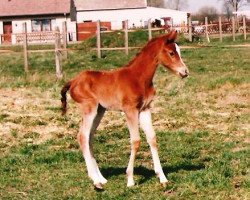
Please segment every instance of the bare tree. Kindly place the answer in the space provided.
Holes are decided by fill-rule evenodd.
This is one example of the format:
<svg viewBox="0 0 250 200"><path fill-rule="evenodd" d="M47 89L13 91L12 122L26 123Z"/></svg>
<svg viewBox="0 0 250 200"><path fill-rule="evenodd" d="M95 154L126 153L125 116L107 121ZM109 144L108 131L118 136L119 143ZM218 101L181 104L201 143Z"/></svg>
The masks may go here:
<svg viewBox="0 0 250 200"><path fill-rule="evenodd" d="M193 16L193 20L199 20L197 21L203 22L206 16L207 18L208 16L209 21L214 21L218 19L219 13L217 9L215 7L211 6L205 6L201 8L200 8L196 15Z"/></svg>
<svg viewBox="0 0 250 200"><path fill-rule="evenodd" d="M166 0L165 3L165 7L168 8L176 10L182 10L187 8L188 6L187 0Z"/></svg>
<svg viewBox="0 0 250 200"><path fill-rule="evenodd" d="M157 7L163 7L166 5L164 4L165 0L147 0L147 2L148 6Z"/></svg>
<svg viewBox="0 0 250 200"><path fill-rule="evenodd" d="M247 4L247 0L217 0L220 1L224 1L225 4L223 5L226 5L230 7L233 11L238 11L239 9L240 8L246 5Z"/></svg>
<svg viewBox="0 0 250 200"><path fill-rule="evenodd" d="M148 6L158 7L162 7L176 10L182 10L187 8L188 6L188 0L147 0Z"/></svg>
<svg viewBox="0 0 250 200"><path fill-rule="evenodd" d="M230 20L230 19L233 15L233 10L231 6L226 2L224 2L223 8L222 12L224 13L226 18L228 19L226 20Z"/></svg>

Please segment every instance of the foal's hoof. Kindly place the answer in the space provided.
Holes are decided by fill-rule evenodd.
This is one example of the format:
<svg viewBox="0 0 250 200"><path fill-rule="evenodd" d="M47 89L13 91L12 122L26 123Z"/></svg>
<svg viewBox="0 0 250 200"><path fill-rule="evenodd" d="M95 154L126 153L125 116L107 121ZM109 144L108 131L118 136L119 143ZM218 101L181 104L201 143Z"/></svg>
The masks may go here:
<svg viewBox="0 0 250 200"><path fill-rule="evenodd" d="M167 180L168 181L164 182L161 183L162 187L166 187L170 182Z"/></svg>
<svg viewBox="0 0 250 200"><path fill-rule="evenodd" d="M132 180L128 180L127 185L127 187L131 187L135 185L135 183L133 179Z"/></svg>
<svg viewBox="0 0 250 200"><path fill-rule="evenodd" d="M127 183L127 187L131 187L135 186L135 183Z"/></svg>
<svg viewBox="0 0 250 200"><path fill-rule="evenodd" d="M103 185L100 183L96 183L95 185L94 183L95 190L99 191L103 191L104 189L103 190Z"/></svg>
<svg viewBox="0 0 250 200"><path fill-rule="evenodd" d="M103 184L103 185L107 183L107 181L104 177L102 180L101 178L101 184Z"/></svg>

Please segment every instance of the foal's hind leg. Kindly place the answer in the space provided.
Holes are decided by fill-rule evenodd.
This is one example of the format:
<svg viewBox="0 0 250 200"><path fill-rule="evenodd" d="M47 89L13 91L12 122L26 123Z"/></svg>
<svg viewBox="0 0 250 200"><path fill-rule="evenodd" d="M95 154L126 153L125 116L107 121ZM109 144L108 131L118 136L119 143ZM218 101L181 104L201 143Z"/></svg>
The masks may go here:
<svg viewBox="0 0 250 200"><path fill-rule="evenodd" d="M167 178L165 176L161 166L160 161L158 154L156 138L156 135L153 129L151 118L151 114L149 108L148 110L142 111L139 116L140 125L144 132L145 132L147 141L149 143L153 160L155 173L156 173L160 180L160 183L164 184L168 182Z"/></svg>
<svg viewBox="0 0 250 200"><path fill-rule="evenodd" d="M100 171L96 161L93 155L93 137L98 126L99 126L100 122L103 117L106 110L105 108L100 105L99 105L97 110L97 114L93 122L92 129L91 127L90 139L89 144L90 142L90 149L92 157L93 162L96 168L97 172L98 173L100 182L103 184L107 183L107 181L103 176Z"/></svg>
<svg viewBox="0 0 250 200"><path fill-rule="evenodd" d="M83 117L81 125L79 134L78 135L78 140L85 160L88 173L89 177L93 180L95 187L100 188L102 188L102 186L98 171L96 166L97 166L96 162L94 162L94 159L90 149L90 134L93 124L95 118L97 114L97 105L95 104L90 104L86 105L80 105L83 114L82 115Z"/></svg>

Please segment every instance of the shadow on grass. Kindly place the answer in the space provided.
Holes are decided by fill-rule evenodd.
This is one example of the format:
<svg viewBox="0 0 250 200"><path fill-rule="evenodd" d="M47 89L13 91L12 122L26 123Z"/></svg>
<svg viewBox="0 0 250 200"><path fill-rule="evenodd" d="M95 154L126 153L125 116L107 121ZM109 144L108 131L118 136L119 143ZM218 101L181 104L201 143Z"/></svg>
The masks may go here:
<svg viewBox="0 0 250 200"><path fill-rule="evenodd" d="M175 165L171 166L167 166L163 167L163 171L164 171L166 175L170 173L178 172L180 170L190 171L194 171L201 170L205 168L205 165L202 163L198 163L194 164L190 163L186 163L182 162L184 163L178 163ZM152 178L155 174L154 170L150 169L148 169L144 166L134 167L134 174L137 175L138 175L145 177L139 181L139 184L141 184L147 181ZM108 178L113 176L117 176L122 174L126 174L126 168L124 167L110 167L106 168L102 168L101 171L104 176L104 177Z"/></svg>

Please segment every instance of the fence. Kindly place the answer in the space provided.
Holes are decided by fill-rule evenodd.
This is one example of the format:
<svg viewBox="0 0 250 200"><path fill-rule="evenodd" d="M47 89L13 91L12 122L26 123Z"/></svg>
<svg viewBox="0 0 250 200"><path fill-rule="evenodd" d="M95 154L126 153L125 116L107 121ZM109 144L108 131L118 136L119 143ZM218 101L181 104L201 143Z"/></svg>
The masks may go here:
<svg viewBox="0 0 250 200"><path fill-rule="evenodd" d="M55 46L55 50L48 49L50 50L42 50L45 52L49 52L54 51L55 53L55 69L57 78L60 79L62 78L62 71L61 62L62 58L68 59L67 58L67 33L66 22L63 22L63 30L61 34L60 31L58 27L56 27L55 31L49 33L48 35L36 34L27 33L27 24L23 22L23 32L22 34L18 34L17 39L18 37L18 42L22 42L23 46L24 67L24 71L27 73L29 70L28 54L29 52L28 47L28 43L33 39L34 35L40 39L41 39L41 37L44 39L49 39L49 40L54 42Z"/></svg>
<svg viewBox="0 0 250 200"><path fill-rule="evenodd" d="M210 43L209 35L217 35L222 42L223 38L223 35L228 34L232 35L234 41L236 32L244 35L245 41L247 37L247 32L250 32L250 21L247 21L245 17L242 18L242 21L237 20L237 25L234 16L230 22L223 22L219 16L218 23L208 24L208 18L205 18L205 24L199 25L193 25L190 17L188 20L188 24L179 26L174 25L158 27L159 28L152 27L151 19L148 20L148 25L145 29L145 26L143 30L148 32L148 40L152 39L152 31L160 31L167 32L170 30L174 29L181 33L184 33L188 38L191 43L196 37L204 36ZM41 41L52 42L56 45L54 50L42 50L45 51L55 51L55 61L56 75L58 79L62 78L62 73L61 62L62 58L67 58L67 29L66 24L64 21L62 33L61 34L58 27L55 31L36 33L27 33L26 23L23 24L23 33L19 34L16 34L16 39L19 44L23 44L24 68L25 72L29 72L28 61L28 44L37 41ZM101 38L102 33L109 33L113 31L109 30L107 31L102 30L101 25L102 24L99 19L96 23L96 31L92 31L96 36L97 40L96 49L98 58L101 58L102 52L104 50L124 50L128 56L129 49L142 48L140 47L130 47L128 42L129 32L133 32L137 29L128 29L128 20L123 21L124 43L124 47L112 47L114 48L101 47ZM0 38L4 36L2 35Z"/></svg>
<svg viewBox="0 0 250 200"><path fill-rule="evenodd" d="M231 34L234 42L235 40L235 35L237 32L244 35L245 41L247 37L247 32L250 32L250 21L246 21L245 15L241 21L237 21L237 27L236 25L236 21L234 17L232 17L231 22L222 22L221 17L218 18L218 23L208 24L208 19L206 16L204 25L193 25L190 18L188 18L188 24L179 26L179 25L164 26L157 28L152 28L152 24L150 18L148 21L148 27L143 29L148 32L148 39L150 40L152 37L152 32L161 30L165 32L169 32L171 30L176 30L180 33L184 33L188 38L191 43L196 37L204 36L209 43L210 41L209 35L217 35L222 43L223 35L227 34ZM97 54L100 59L102 50L124 50L128 56L129 49L139 48L141 47L128 47L128 33L136 30L133 29L128 29L128 20L124 21L124 29L121 31L124 31L124 47L108 48L101 48L101 33L108 33L112 31L101 31L101 23L99 19L96 23L97 23L96 35L97 39Z"/></svg>

